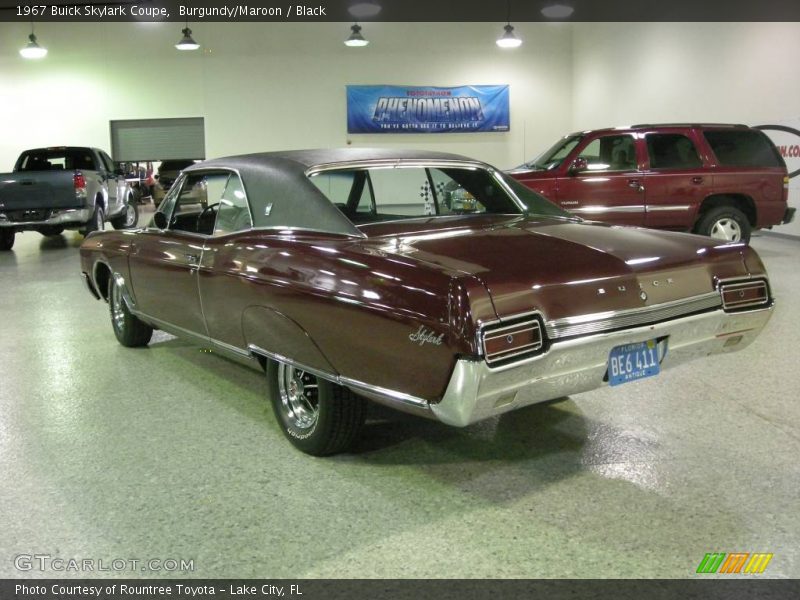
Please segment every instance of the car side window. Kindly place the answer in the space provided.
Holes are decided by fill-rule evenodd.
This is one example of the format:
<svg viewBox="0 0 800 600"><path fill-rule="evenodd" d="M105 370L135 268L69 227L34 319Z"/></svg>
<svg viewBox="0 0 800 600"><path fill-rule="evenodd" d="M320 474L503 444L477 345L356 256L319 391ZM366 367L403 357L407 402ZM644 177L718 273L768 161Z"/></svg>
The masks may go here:
<svg viewBox="0 0 800 600"><path fill-rule="evenodd" d="M637 169L637 164L634 138L630 135L610 135L594 139L580 152L577 158L586 159L588 166L588 171L592 172L603 171L629 171Z"/></svg>
<svg viewBox="0 0 800 600"><path fill-rule="evenodd" d="M702 162L692 141L686 136L682 134L647 134L646 139L650 165L651 169L685 169L702 167Z"/></svg>
<svg viewBox="0 0 800 600"><path fill-rule="evenodd" d="M225 172L208 173L204 172L188 173L183 180L180 189L177 193L169 220L169 229L171 230L210 235L213 231L216 218L216 211L219 207L229 174Z"/></svg>
<svg viewBox="0 0 800 600"><path fill-rule="evenodd" d="M222 235L252 228L252 220L245 192L239 176L231 172L219 203L213 235Z"/></svg>

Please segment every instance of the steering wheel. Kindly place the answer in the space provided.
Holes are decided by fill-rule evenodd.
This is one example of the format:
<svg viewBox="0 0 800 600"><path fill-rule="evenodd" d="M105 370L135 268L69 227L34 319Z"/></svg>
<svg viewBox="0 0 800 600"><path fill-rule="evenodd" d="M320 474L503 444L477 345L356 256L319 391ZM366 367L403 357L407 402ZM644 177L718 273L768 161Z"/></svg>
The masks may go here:
<svg viewBox="0 0 800 600"><path fill-rule="evenodd" d="M196 221L196 225L195 229L197 233L203 233L201 230L201 225L202 225L207 214L212 212L219 207L219 202L214 203L204 207L199 214Z"/></svg>

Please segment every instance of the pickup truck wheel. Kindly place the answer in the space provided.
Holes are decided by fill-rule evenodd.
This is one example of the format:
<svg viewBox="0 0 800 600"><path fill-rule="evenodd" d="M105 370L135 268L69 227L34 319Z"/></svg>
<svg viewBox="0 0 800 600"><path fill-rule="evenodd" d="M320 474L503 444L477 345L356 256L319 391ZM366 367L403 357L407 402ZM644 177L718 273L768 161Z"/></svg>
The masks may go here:
<svg viewBox="0 0 800 600"><path fill-rule="evenodd" d="M699 220L695 232L717 239L734 242L749 242L752 228L745 214L737 208L732 206L720 206L711 209Z"/></svg>
<svg viewBox="0 0 800 600"><path fill-rule="evenodd" d="M14 244L15 238L15 231L12 229L2 228L0 231L0 251L6 251L11 250Z"/></svg>
<svg viewBox="0 0 800 600"><path fill-rule="evenodd" d="M64 231L64 227L58 226L51 226L49 227L44 227L38 230L42 235L48 237L61 235Z"/></svg>
<svg viewBox="0 0 800 600"><path fill-rule="evenodd" d="M127 347L139 347L146 346L149 342L153 332L152 328L131 314L123 297L121 286L116 282L114 277L110 277L108 294L111 320L115 335L120 344Z"/></svg>
<svg viewBox="0 0 800 600"><path fill-rule="evenodd" d="M103 231L105 227L105 216L103 208L96 204L92 217L85 227L81 231L85 236L94 231Z"/></svg>
<svg viewBox="0 0 800 600"><path fill-rule="evenodd" d="M125 212L120 216L112 219L111 223L115 229L125 229L134 228L138 222L138 208L136 204L131 201L128 201Z"/></svg>
<svg viewBox="0 0 800 600"><path fill-rule="evenodd" d="M299 368L280 362L269 360L267 366L268 395L277 419L287 439L298 449L305 453L316 456L326 456L347 450L358 437L366 417L366 401L354 394L348 389L318 377Z"/></svg>

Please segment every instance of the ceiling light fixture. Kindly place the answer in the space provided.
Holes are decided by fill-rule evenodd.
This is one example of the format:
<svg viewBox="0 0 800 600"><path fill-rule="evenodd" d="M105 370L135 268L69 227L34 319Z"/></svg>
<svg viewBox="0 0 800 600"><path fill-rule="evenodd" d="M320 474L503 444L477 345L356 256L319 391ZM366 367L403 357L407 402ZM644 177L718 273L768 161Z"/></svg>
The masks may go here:
<svg viewBox="0 0 800 600"><path fill-rule="evenodd" d="M550 19L565 19L571 16L574 12L574 8L570 6L556 3L551 5L546 6L540 11L543 16Z"/></svg>
<svg viewBox="0 0 800 600"><path fill-rule="evenodd" d="M47 55L48 51L47 49L39 45L33 29L33 23L31 23L31 33L28 37L29 41L26 46L22 48L19 52L22 57L28 59L39 59L43 58Z"/></svg>
<svg viewBox="0 0 800 600"><path fill-rule="evenodd" d="M183 36L181 40L176 44L175 43L175 48L182 51L190 51L199 49L200 45L192 37L192 30L188 26L188 19L186 22L186 27L182 31Z"/></svg>
<svg viewBox="0 0 800 600"><path fill-rule="evenodd" d="M382 10L381 6L374 2L360 2L349 7L348 12L356 19L363 19L377 16Z"/></svg>
<svg viewBox="0 0 800 600"><path fill-rule="evenodd" d="M514 33L514 27L510 24L511 0L507 0L507 23L504 27L504 33L501 37L497 39L496 43L498 47L506 49L519 47L523 42Z"/></svg>
<svg viewBox="0 0 800 600"><path fill-rule="evenodd" d="M344 42L345 45L349 47L362 47L368 45L369 41L362 36L361 31L361 27L355 22L351 27L351 34Z"/></svg>

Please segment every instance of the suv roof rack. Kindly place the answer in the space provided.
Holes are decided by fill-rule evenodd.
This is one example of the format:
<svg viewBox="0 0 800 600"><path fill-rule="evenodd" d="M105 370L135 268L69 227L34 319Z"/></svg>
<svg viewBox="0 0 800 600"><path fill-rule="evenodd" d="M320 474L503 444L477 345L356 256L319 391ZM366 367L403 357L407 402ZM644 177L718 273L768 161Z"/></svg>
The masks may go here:
<svg viewBox="0 0 800 600"><path fill-rule="evenodd" d="M749 127L744 124L716 123L653 123L649 124L640 124L632 125L631 129L658 127L724 127L747 128Z"/></svg>

